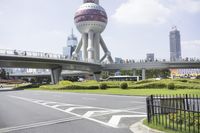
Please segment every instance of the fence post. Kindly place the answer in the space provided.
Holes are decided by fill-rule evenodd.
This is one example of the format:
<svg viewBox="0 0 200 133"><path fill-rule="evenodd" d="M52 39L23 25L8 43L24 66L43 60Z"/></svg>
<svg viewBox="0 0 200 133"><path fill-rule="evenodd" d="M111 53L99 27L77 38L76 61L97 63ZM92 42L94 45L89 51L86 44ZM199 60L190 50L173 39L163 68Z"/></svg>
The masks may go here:
<svg viewBox="0 0 200 133"><path fill-rule="evenodd" d="M149 99L150 101L149 97L146 98L147 108L147 120L149 124L151 121L151 115L150 104Z"/></svg>

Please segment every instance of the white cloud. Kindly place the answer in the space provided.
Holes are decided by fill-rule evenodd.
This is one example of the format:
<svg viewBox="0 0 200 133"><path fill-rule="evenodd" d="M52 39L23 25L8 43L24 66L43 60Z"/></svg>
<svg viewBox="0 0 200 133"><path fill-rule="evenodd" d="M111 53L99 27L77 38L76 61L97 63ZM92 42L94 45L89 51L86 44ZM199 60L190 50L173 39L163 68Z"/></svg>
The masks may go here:
<svg viewBox="0 0 200 133"><path fill-rule="evenodd" d="M2 13L4 12L0 11L0 15L4 14Z"/></svg>
<svg viewBox="0 0 200 133"><path fill-rule="evenodd" d="M122 4L116 11L114 15L111 17L113 18L119 22L127 24L157 24L164 23L169 15L170 14L170 10L166 7L161 4L159 0L128 0L127 2Z"/></svg>
<svg viewBox="0 0 200 133"><path fill-rule="evenodd" d="M183 41L182 44L186 47L190 46L195 47L199 47L200 49L200 40L193 40L191 41Z"/></svg>
<svg viewBox="0 0 200 133"><path fill-rule="evenodd" d="M118 22L126 24L161 24L165 22L167 22L166 21L170 15L172 15L177 11L183 11L191 13L195 13L200 12L200 0L127 0L126 2L121 4L116 10L114 14L113 13L112 18Z"/></svg>
<svg viewBox="0 0 200 133"><path fill-rule="evenodd" d="M200 49L200 40L192 40L190 41L183 41L182 44L182 52L184 57L195 57L200 58L200 51L199 53Z"/></svg>
<svg viewBox="0 0 200 133"><path fill-rule="evenodd" d="M176 8L182 10L192 13L200 12L200 0L176 0L176 1L175 5L179 8Z"/></svg>

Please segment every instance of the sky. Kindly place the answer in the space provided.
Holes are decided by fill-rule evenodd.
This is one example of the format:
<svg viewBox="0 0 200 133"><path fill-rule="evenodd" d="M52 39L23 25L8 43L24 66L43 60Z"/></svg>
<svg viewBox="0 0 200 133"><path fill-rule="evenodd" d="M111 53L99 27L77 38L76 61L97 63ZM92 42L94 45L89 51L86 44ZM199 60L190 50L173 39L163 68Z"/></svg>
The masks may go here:
<svg viewBox="0 0 200 133"><path fill-rule="evenodd" d="M124 59L144 59L147 53L155 53L155 58L160 59L169 59L170 54L169 49L169 32L173 26L177 26L177 27L181 34L182 55L184 59L186 57L194 58L192 57L200 58L200 0L100 0L100 4L105 8L109 19L107 27L102 35L113 57L120 57ZM72 27L77 38L80 40L81 35L77 30L74 23L74 15L76 11L82 3L82 0L76 0L72 1L68 0L0 0L0 49L15 49L29 51L37 51L53 53L62 53L62 49L66 44L67 37L71 32Z"/></svg>

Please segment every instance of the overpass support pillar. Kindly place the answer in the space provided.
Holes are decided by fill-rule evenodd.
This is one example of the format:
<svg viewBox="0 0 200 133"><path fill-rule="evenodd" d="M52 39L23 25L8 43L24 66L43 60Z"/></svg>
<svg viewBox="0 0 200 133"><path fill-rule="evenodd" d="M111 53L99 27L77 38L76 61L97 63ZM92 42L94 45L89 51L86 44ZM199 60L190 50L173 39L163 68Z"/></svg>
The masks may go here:
<svg viewBox="0 0 200 133"><path fill-rule="evenodd" d="M100 79L101 72L94 72L94 80L99 81Z"/></svg>
<svg viewBox="0 0 200 133"><path fill-rule="evenodd" d="M133 73L133 76L136 76L136 69L132 69Z"/></svg>
<svg viewBox="0 0 200 133"><path fill-rule="evenodd" d="M51 82L54 84L56 84L60 81L61 77L62 68L60 67L56 67L58 68L52 68L51 71Z"/></svg>
<svg viewBox="0 0 200 133"><path fill-rule="evenodd" d="M142 80L145 80L146 78L146 69L143 68L142 71Z"/></svg>

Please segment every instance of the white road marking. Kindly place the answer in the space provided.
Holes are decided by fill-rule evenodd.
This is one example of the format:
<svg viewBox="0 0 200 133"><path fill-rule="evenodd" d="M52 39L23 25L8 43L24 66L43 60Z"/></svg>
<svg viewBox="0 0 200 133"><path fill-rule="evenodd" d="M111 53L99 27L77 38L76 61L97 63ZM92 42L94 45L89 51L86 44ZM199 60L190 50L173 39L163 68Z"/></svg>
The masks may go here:
<svg viewBox="0 0 200 133"><path fill-rule="evenodd" d="M108 123L110 124L108 125L112 125L117 127L119 123L122 118L130 118L134 117L132 118L141 117L146 117L146 115L113 115L111 119L110 119Z"/></svg>
<svg viewBox="0 0 200 133"><path fill-rule="evenodd" d="M96 119L93 117L100 116L117 113L123 112L136 113L136 112L132 110L142 109L140 108L142 107L138 108L133 108L119 109L111 109L96 107L87 106L71 104L60 103L58 102L45 101L41 100L31 99L21 97L13 96L9 96L11 97L27 101L35 103L43 106L57 110L63 112L79 117L79 119L83 119L82 118L102 124L108 126L115 128L118 128L118 125L121 119L122 118L129 118L143 117L147 116L145 115L146 113L137 112L137 114L143 114L141 115L113 115L109 121L110 122L104 122ZM76 109L85 109L83 108L93 109L91 108L98 109L102 109L100 110L89 111L83 115L81 115L71 112L72 111ZM70 108L66 109L57 108L61 106L70 106L68 107ZM92 115L96 112L98 113L99 112L104 114L94 115ZM57 105L47 105L51 103L55 104ZM128 111L131 110L133 111ZM92 116L93 118L90 117Z"/></svg>
<svg viewBox="0 0 200 133"><path fill-rule="evenodd" d="M57 108L62 106L66 107L64 106L74 106L71 104L57 104L50 107L55 108Z"/></svg>
<svg viewBox="0 0 200 133"><path fill-rule="evenodd" d="M76 109L89 109L94 107L71 107L69 108L64 111L69 112L70 112Z"/></svg>
<svg viewBox="0 0 200 133"><path fill-rule="evenodd" d="M43 103L40 104L44 105L51 104L56 104L56 102L47 102Z"/></svg>
<svg viewBox="0 0 200 133"><path fill-rule="evenodd" d="M116 126L110 125L108 123L97 120L92 118L86 117L84 117L78 114L71 112L67 112L64 110L58 108L54 108L53 109L63 112L68 113L75 116L82 118L88 119L88 120L96 122L101 124L115 128L118 128ZM11 97L23 100L27 101L42 105L40 102L38 103L34 102L34 100L32 99L22 98L24 97L11 96ZM45 106L49 108L53 108L50 106L45 104L45 105L42 106Z"/></svg>
<svg viewBox="0 0 200 133"><path fill-rule="evenodd" d="M103 110L105 111L89 111L84 114L83 117L90 117L95 113L106 113L111 111L107 111Z"/></svg>

